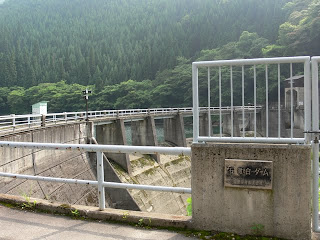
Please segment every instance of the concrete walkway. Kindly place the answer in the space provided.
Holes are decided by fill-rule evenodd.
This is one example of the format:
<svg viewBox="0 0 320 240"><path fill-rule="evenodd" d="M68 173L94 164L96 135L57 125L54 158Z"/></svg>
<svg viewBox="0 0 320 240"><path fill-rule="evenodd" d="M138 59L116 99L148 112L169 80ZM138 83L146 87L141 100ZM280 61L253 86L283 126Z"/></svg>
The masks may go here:
<svg viewBox="0 0 320 240"><path fill-rule="evenodd" d="M101 239L106 240L141 240L174 240L197 239L195 238L187 237L177 233L164 230L145 229L126 225L121 225L103 222L93 221L74 220L68 217L39 213L8 208L0 205L0 240L20 240L65 239L73 239L80 240L84 239L88 240L93 239L97 240Z"/></svg>

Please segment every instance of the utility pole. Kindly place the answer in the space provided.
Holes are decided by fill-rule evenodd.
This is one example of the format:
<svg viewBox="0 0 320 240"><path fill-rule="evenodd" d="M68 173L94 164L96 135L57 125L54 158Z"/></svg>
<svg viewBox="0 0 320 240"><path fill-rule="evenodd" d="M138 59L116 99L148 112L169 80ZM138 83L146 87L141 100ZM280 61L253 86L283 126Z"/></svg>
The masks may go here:
<svg viewBox="0 0 320 240"><path fill-rule="evenodd" d="M82 91L83 93L83 98L85 99L86 103L86 119L87 123L89 121L88 116L88 98L90 93L91 95L91 90L88 90L86 87L86 90Z"/></svg>

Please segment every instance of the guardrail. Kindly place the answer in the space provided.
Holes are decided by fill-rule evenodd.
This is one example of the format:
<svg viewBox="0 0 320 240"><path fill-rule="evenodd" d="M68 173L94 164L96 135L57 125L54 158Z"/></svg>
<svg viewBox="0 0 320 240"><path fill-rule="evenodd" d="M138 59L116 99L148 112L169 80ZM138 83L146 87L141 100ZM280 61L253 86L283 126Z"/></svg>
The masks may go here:
<svg viewBox="0 0 320 240"><path fill-rule="evenodd" d="M23 130L36 127L40 127L49 124L53 124L66 123L74 121L85 121L86 117L86 112L65 112L63 113L49 113L45 115L35 114L19 115L11 114L13 115L0 116L0 132L13 132L19 130ZM99 118L107 118L145 116L149 115L152 116L159 116L164 115L181 113L182 114L193 114L193 109L189 107L190 108L163 108L141 109L134 109L112 110L90 111L88 113L88 119L93 120ZM226 107L210 107L211 114L216 114L220 111L227 111L232 108L228 106ZM254 110L253 106L235 106L234 109L239 110L250 111ZM209 108L199 107L200 112L207 112ZM257 109L261 109L261 106L257 106Z"/></svg>
<svg viewBox="0 0 320 240"><path fill-rule="evenodd" d="M311 92L310 69L310 57L306 56L301 57L262 58L254 59L245 59L227 60L211 61L193 62L192 67L193 104L193 142L207 142L211 141L220 142L235 142L278 143L301 143L310 142L307 134L302 138L294 138L293 133L294 123L293 119L294 117L293 104L290 107L290 137L282 138L280 134L281 130L281 126L280 122L281 118L281 94L280 90L281 86L281 65L286 63L289 68L290 99L290 103L293 103L293 66L298 64L303 65L299 68L304 69L304 100L303 104L304 108L304 131L311 131ZM219 106L220 110L220 137L212 137L210 128L207 136L200 136L199 125L199 68L207 68L207 86L208 94L207 105L210 110L213 101L211 98L211 71L216 70L216 76L215 80L219 90L218 102L213 103ZM235 82L239 86L238 93L241 91L241 96L242 108L245 109L245 94L252 88L253 94L254 122L254 137L245 137L245 129L243 129L242 136L233 136L234 124L234 102ZM266 120L266 137L257 137L257 66L265 67L265 93ZM272 77L277 83L277 87L278 131L278 137L270 137L268 132L269 126L269 84ZM230 91L231 137L224 137L222 133L222 98L223 94L228 95ZM267 72L272 64L277 70L277 76L272 76ZM253 79L252 85L245 84L245 76ZM227 80L223 82L222 69L224 69ZM242 114L242 126L244 126L245 113L243 109ZM245 67L252 72L249 76L245 75ZM235 78L235 67L239 76ZM213 125L210 118L209 120L209 126Z"/></svg>
<svg viewBox="0 0 320 240"><path fill-rule="evenodd" d="M105 209L105 194L104 187L115 188L136 189L143 190L158 191L180 193L191 193L191 188L174 187L133 184L110 182L104 182L103 152L122 153L131 153L154 154L185 155L191 155L191 148L179 147L164 147L142 146L105 145L77 144L66 144L44 143L15 142L5 141L0 141L0 147L21 148L51 150L62 150L77 151L82 150L88 152L96 152L97 156L97 181L76 179L59 178L38 176L17 174L11 173L0 172L0 176L7 177L43 181L64 183L90 185L97 186L98 190L99 207L100 211Z"/></svg>

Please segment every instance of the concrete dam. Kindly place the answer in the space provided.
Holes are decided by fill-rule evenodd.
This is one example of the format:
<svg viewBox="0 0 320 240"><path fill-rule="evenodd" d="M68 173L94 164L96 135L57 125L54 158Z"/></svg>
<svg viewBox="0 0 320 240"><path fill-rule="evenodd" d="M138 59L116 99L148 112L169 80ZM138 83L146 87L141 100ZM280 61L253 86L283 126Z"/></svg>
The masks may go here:
<svg viewBox="0 0 320 240"><path fill-rule="evenodd" d="M115 154L119 156L104 156L105 181L154 185L191 187L191 159L186 156L159 156L137 155ZM96 180L96 154L79 151L65 151L22 149L12 149L1 147L0 152L0 171L23 174L67 178L73 178L91 180ZM8 194L34 197L62 203L94 206L98 206L97 189L92 186L35 181L10 178L0 178L0 192ZM135 190L105 188L106 194L106 207L140 211L157 212L184 215L186 214L186 200L191 194L184 194ZM83 144L88 143L90 131L86 131L91 125L83 122L43 127L38 129L0 136L0 141L33 142ZM94 130L99 144L103 143L101 126L97 125ZM110 128L104 130L109 132L109 139L115 140L116 130L109 124ZM123 126L123 120L114 123L119 124ZM132 139L137 143L136 137ZM123 134L120 134L123 142Z"/></svg>
<svg viewBox="0 0 320 240"><path fill-rule="evenodd" d="M190 112L184 114L180 112L174 112L159 116L138 116L122 117L116 116L111 119L99 118L89 122L79 121L73 121L50 125L42 124L42 127L0 135L0 141L54 143L127 145L124 122L131 123L132 145L139 146L159 146L155 129L155 118L162 118L163 124L164 140L174 146L187 146L184 127L184 116L190 116ZM191 187L191 158L186 156L161 155L157 154L149 155L104 153L104 181L151 185L185 187ZM96 154L80 151L65 151L26 149L14 149L1 147L0 152L0 172L35 175L47 177L69 178L91 180L97 180ZM6 178L0 178L0 193L40 198L70 204L98 206L97 187L90 186ZM187 202L186 201L190 194L167 193L141 190L132 190L105 188L106 194L106 205L111 208L185 215ZM233 132L234 136L240 136L240 132L245 128L247 132L253 129L253 114L251 110L245 113L246 119L242 122L240 111L234 111ZM205 110L200 116L200 135L208 135L208 114ZM222 123L223 134L227 135L231 133L230 110L226 110ZM263 110L259 110L257 120L257 129L262 135L265 131L265 114ZM287 135L286 130L287 115L284 111L281 124L283 125L281 135ZM270 136L277 134L277 129L270 124L269 132ZM301 117L296 117L297 130L303 131L298 129ZM276 110L270 110L269 116L276 115ZM272 121L277 121L277 117L273 117Z"/></svg>

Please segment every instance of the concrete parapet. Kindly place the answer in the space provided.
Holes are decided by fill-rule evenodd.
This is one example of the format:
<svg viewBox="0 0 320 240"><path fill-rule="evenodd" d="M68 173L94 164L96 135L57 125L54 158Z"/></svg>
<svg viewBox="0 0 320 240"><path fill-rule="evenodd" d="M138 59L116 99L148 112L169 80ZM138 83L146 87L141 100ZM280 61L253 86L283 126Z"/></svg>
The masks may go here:
<svg viewBox="0 0 320 240"><path fill-rule="evenodd" d="M186 142L186 138L184 128L184 122L183 115L179 113L175 116L176 117L165 119L164 120L164 140L172 143L176 145L177 146L185 147L187 146Z"/></svg>
<svg viewBox="0 0 320 240"><path fill-rule="evenodd" d="M119 119L109 124L99 125L96 126L96 139L98 143L98 144L113 145L127 145L127 143L125 135L125 130L124 121L123 119ZM129 155L124 153L105 153L106 157L114 161L122 167L130 174L131 172L131 168L130 164Z"/></svg>
<svg viewBox="0 0 320 240"><path fill-rule="evenodd" d="M193 227L200 229L233 232L240 234L254 234L253 227L261 226L259 234L289 239L303 240L311 238L311 165L310 154L311 150L309 146L269 144L192 144L192 193L193 213L192 217ZM255 189L225 186L224 178L226 174L225 159L240 159L252 161L273 161L272 189L268 190L260 188Z"/></svg>
<svg viewBox="0 0 320 240"><path fill-rule="evenodd" d="M153 116L148 116L142 120L134 121L131 123L132 141L132 145L137 146L156 146L158 145L158 141L157 139L155 123L154 118ZM160 162L160 155L158 154L152 154L151 156L158 162Z"/></svg>

